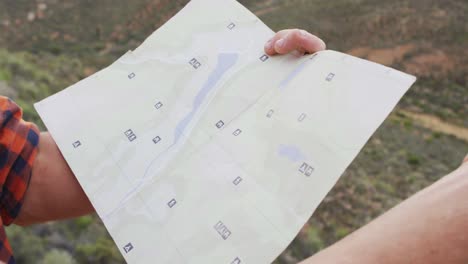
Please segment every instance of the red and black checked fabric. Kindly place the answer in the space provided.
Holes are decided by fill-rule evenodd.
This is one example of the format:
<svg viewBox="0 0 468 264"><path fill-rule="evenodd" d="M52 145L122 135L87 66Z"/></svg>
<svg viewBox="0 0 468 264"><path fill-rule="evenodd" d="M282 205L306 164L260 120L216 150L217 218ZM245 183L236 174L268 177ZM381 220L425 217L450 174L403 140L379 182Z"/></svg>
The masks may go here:
<svg viewBox="0 0 468 264"><path fill-rule="evenodd" d="M8 98L0 96L0 218L0 263L15 263L11 247L6 236L4 225L10 225L18 215L24 200L24 196L30 180L33 162L37 153L37 148L39 140L39 133L38 129L34 124L26 122L22 120L22 110L13 102Z"/></svg>

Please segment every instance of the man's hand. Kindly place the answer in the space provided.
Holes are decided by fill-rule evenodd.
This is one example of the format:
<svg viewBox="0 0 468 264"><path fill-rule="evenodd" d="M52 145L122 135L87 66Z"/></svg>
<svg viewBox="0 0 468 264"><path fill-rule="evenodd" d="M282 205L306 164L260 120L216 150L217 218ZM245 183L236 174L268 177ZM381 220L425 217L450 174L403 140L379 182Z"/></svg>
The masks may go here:
<svg viewBox="0 0 468 264"><path fill-rule="evenodd" d="M368 224L333 245L300 264L308 264L337 263L344 264L375 264L413 263L436 264L442 263L459 264L468 264L468 199L468 154L462 165L456 170L425 189L419 192Z"/></svg>
<svg viewBox="0 0 468 264"><path fill-rule="evenodd" d="M304 30L296 29L288 29L280 31L271 39L265 44L265 51L268 55L285 54L289 53L293 51L298 51L302 53L313 53L327 49L325 42L316 36Z"/></svg>

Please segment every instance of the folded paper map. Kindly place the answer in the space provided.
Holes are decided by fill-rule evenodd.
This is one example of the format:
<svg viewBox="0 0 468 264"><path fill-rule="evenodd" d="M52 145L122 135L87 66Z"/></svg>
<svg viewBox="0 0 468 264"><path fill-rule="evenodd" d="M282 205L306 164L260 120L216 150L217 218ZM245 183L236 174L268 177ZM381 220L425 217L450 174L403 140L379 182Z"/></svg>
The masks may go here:
<svg viewBox="0 0 468 264"><path fill-rule="evenodd" d="M37 110L118 247L128 263L214 263L219 264L270 263L287 247L347 167L415 80L412 76L386 67L334 51L324 51L305 56L291 55L269 57L263 50L264 43L275 34L255 16L234 0L192 0L186 7L153 34L136 50L130 51L108 67L35 105Z"/></svg>

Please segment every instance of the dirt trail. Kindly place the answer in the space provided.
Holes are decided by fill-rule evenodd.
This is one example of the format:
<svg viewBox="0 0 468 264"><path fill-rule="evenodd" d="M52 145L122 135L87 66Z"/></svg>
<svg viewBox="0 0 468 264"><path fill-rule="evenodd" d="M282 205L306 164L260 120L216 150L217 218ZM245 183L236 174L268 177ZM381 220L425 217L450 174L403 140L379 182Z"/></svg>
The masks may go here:
<svg viewBox="0 0 468 264"><path fill-rule="evenodd" d="M256 16L261 16L275 11L279 9L281 7L277 6L274 6L270 7L256 11L254 12Z"/></svg>
<svg viewBox="0 0 468 264"><path fill-rule="evenodd" d="M370 60L390 67L393 63L401 61L407 54L413 51L417 48L414 44L407 44L405 45L400 45L393 48L381 49L376 49L369 47L359 47L349 50L348 53L352 55Z"/></svg>
<svg viewBox="0 0 468 264"><path fill-rule="evenodd" d="M406 110L400 110L398 111L411 119L417 124L436 132L454 136L464 141L468 142L468 128L459 126L446 122L435 116L426 114L418 113Z"/></svg>
<svg viewBox="0 0 468 264"><path fill-rule="evenodd" d="M281 7L281 5L272 0L265 0L261 2L256 4L256 9L253 13L257 16L261 16L275 11Z"/></svg>

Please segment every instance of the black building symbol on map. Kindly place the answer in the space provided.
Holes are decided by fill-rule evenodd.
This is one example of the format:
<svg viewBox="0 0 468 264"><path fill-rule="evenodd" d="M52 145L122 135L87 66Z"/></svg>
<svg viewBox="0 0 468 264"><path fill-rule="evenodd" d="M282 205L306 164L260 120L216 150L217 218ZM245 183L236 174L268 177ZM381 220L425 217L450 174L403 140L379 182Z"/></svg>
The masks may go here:
<svg viewBox="0 0 468 264"><path fill-rule="evenodd" d="M171 208L173 208L177 203L176 199L171 199L168 203L168 207Z"/></svg>
<svg viewBox="0 0 468 264"><path fill-rule="evenodd" d="M240 177L236 177L233 182L233 184L237 186L238 185L242 182L243 178L242 180L242 177L238 176Z"/></svg>
<svg viewBox="0 0 468 264"><path fill-rule="evenodd" d="M269 56L265 54L261 56L260 59L263 63L264 62L268 60L269 58Z"/></svg>
<svg viewBox="0 0 468 264"><path fill-rule="evenodd" d="M130 129L126 131L125 130L125 134L129 141L132 142L137 139L137 137L134 132Z"/></svg>
<svg viewBox="0 0 468 264"><path fill-rule="evenodd" d="M304 162L300 167L299 170L301 173L307 176L311 176L314 170L314 168L308 164Z"/></svg>
<svg viewBox="0 0 468 264"><path fill-rule="evenodd" d="M160 142L161 141L161 137L159 136L156 137L152 139L154 140L152 140L154 144L156 144Z"/></svg>
<svg viewBox="0 0 468 264"><path fill-rule="evenodd" d="M239 136L242 132L242 130L240 129L238 129L234 131L233 134L235 136Z"/></svg>
<svg viewBox="0 0 468 264"><path fill-rule="evenodd" d="M159 102L155 104L155 108L158 109L160 109L163 105L163 103L161 102Z"/></svg>
<svg viewBox="0 0 468 264"><path fill-rule="evenodd" d="M77 141L73 143L73 147L76 148L80 147L81 146L81 142L79 141Z"/></svg>
<svg viewBox="0 0 468 264"><path fill-rule="evenodd" d="M192 58L189 62L189 64L193 66L193 68L198 69L201 65L201 64L196 58Z"/></svg>
<svg viewBox="0 0 468 264"><path fill-rule="evenodd" d="M238 257L237 257L230 263L233 264L241 264L242 263L240 258Z"/></svg>
<svg viewBox="0 0 468 264"><path fill-rule="evenodd" d="M226 27L231 30L235 28L236 27L235 23L231 23Z"/></svg>
<svg viewBox="0 0 468 264"><path fill-rule="evenodd" d="M270 110L269 110L266 116L269 118L271 118L273 116L274 112L274 110L272 109Z"/></svg>
<svg viewBox="0 0 468 264"><path fill-rule="evenodd" d="M134 249L133 245L131 244L133 243L130 243L126 244L123 248L125 253L128 253Z"/></svg>
<svg viewBox="0 0 468 264"><path fill-rule="evenodd" d="M223 240L227 240L230 236L232 234L230 230L225 226L223 222L219 221L214 227L214 228L222 238Z"/></svg>
<svg viewBox="0 0 468 264"><path fill-rule="evenodd" d="M220 129L226 124L221 120L216 123L216 127L219 129Z"/></svg>

